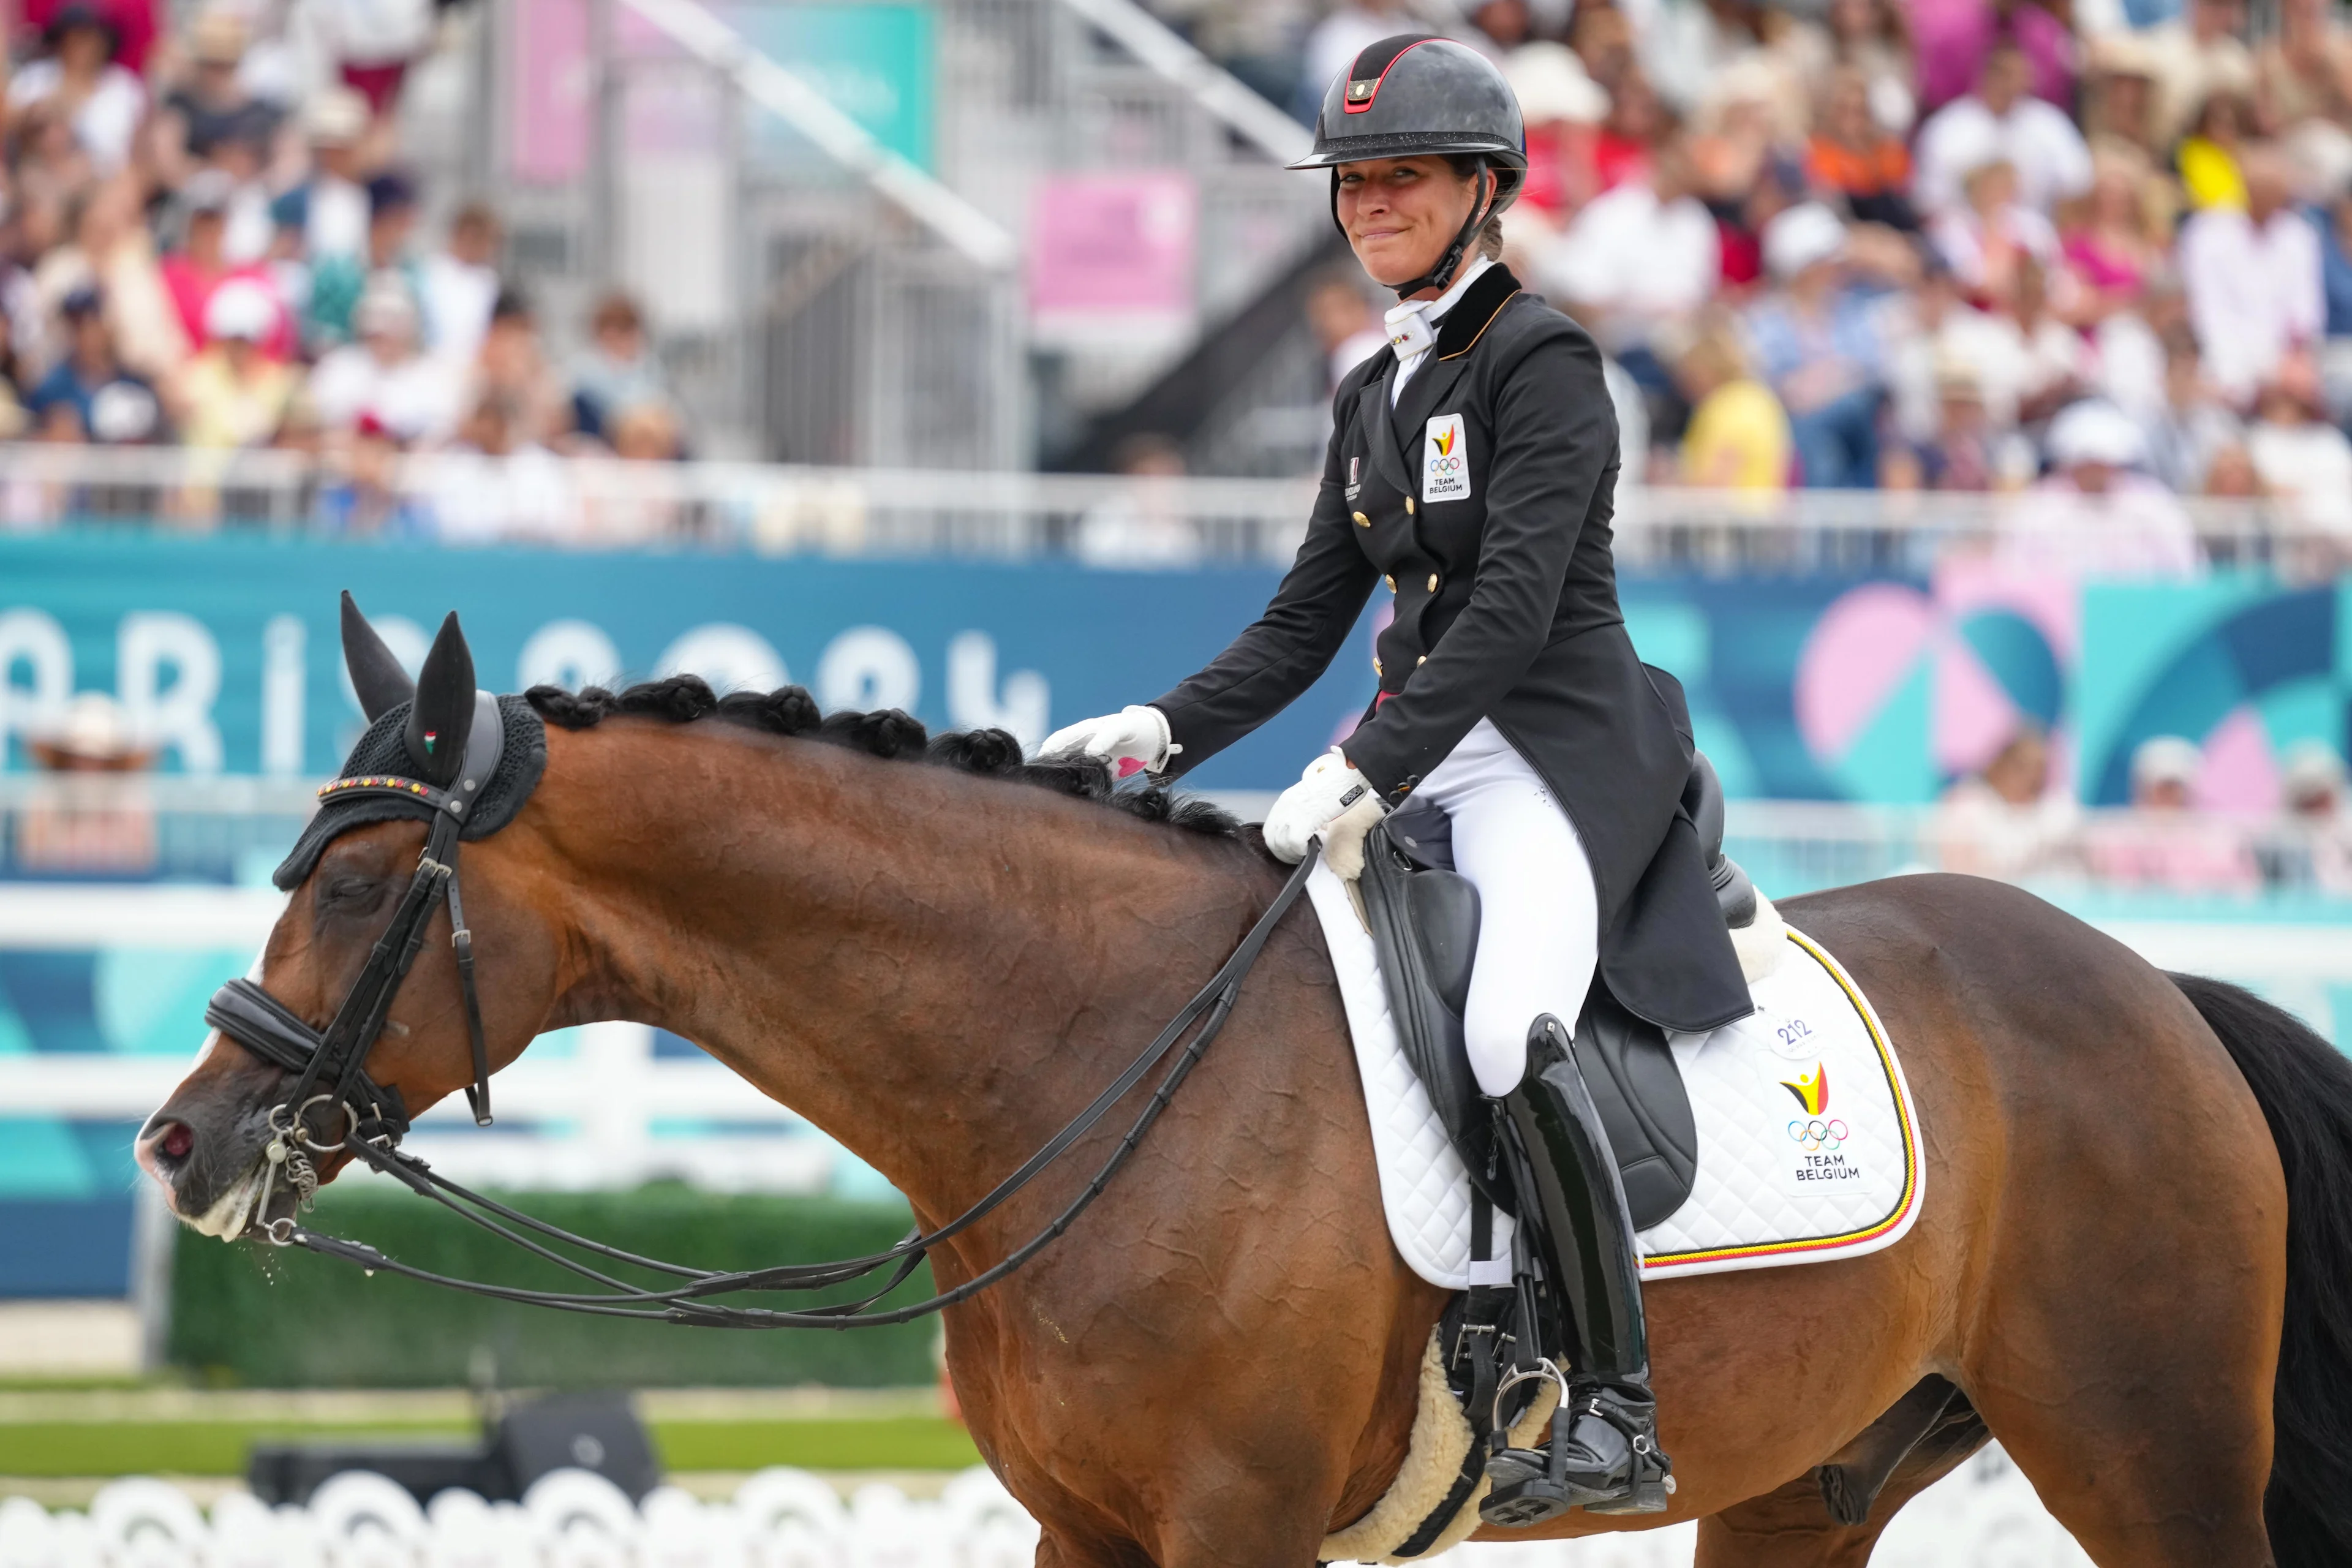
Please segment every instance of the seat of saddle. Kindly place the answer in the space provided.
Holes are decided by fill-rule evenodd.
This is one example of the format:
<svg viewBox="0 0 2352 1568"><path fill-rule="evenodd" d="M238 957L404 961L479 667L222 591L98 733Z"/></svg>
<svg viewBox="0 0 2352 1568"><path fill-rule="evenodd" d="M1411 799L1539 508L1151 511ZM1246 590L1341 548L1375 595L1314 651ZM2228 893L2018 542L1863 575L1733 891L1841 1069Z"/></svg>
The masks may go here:
<svg viewBox="0 0 2352 1568"><path fill-rule="evenodd" d="M1578 1057L1618 1154L1648 1279L1864 1256L1898 1242L1916 1218L1926 1179L1916 1119L1897 1057L1869 1002L1832 956L1801 931L1786 930L1777 964L1750 985L1757 1012L1706 1035L1666 1035L1622 1012L1601 993L1578 1025ZM1319 865L1307 884L1339 979L1370 1123L1387 1223L1397 1249L1417 1274L1445 1289L1508 1282L1512 1220L1502 1212L1475 1224L1473 1173L1456 1145L1469 1121L1458 1103L1445 1115L1410 1056L1391 997L1427 1017L1433 996L1448 993L1456 1016L1468 976L1475 900L1464 911L1460 879L1423 877L1407 923L1420 922L1406 962L1417 973L1401 993L1389 985L1369 921L1383 917L1382 888L1353 888ZM1464 1094L1437 1063L1440 1097ZM1404 940L1393 927L1384 931L1390 952Z"/></svg>

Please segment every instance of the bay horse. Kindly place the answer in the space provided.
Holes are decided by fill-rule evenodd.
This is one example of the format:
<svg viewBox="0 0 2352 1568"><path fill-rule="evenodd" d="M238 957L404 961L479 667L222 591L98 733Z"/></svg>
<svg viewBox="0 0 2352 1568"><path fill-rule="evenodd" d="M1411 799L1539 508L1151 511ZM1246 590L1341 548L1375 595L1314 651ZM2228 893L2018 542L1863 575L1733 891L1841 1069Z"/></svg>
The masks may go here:
<svg viewBox="0 0 2352 1568"><path fill-rule="evenodd" d="M2027 892L1962 876L1913 876L1789 900L1784 917L1835 953L1871 997L1904 1058L1933 1173L1923 1214L1902 1243L1865 1258L1658 1282L1647 1291L1662 1433L1681 1484L1667 1514L1609 1519L1577 1512L1510 1540L1699 1521L1699 1568L1859 1564L1898 1507L1993 1436L2102 1568L2352 1563L2352 1067L2292 1017L2231 987L2167 974ZM1284 881L1252 830L1079 767L1028 764L1001 731L931 739L904 713L818 717L804 692L726 698L685 676L621 692L530 692L548 727L544 776L512 824L466 847L466 892L493 1066L559 1026L631 1019L682 1034L885 1173L928 1227L962 1210L1101 1089L1223 960ZM948 1367L980 1451L1043 1528L1040 1568L1308 1568L1322 1538L1377 1500L1405 1458L1423 1350L1445 1300L1392 1250L1340 1001L1315 918L1296 909L1274 934L1227 1028L1099 1203L1025 1268L945 1314ZM314 1027L332 1015L416 864L423 825L393 820L342 833L296 890L267 944L261 984ZM200 1221L256 1167L285 1071L226 1041L209 1051L142 1132L139 1155L182 1217ZM419 1110L472 1080L446 923L406 983L365 1069ZM1972 1415L1907 1454L1863 1524L1834 1521L1815 1478L1924 1379L1956 1384ZM1061 1169L933 1256L941 1287L973 1277L1047 1221L1120 1133L1106 1125Z"/></svg>

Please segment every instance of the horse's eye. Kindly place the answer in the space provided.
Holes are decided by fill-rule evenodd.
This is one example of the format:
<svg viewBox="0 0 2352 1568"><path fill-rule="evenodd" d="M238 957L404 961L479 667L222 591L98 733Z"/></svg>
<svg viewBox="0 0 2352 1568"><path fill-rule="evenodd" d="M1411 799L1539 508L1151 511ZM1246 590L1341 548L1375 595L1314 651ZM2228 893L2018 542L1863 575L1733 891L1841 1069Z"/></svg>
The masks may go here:
<svg viewBox="0 0 2352 1568"><path fill-rule="evenodd" d="M322 908L342 911L362 910L373 904L383 886L379 879L356 875L332 879L322 889L318 901Z"/></svg>

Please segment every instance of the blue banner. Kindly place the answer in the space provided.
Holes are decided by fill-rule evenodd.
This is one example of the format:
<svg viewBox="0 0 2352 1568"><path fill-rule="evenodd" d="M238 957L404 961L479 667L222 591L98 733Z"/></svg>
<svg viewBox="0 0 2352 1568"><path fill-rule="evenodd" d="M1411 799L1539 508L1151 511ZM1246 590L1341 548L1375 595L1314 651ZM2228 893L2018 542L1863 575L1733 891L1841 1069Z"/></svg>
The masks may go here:
<svg viewBox="0 0 2352 1568"><path fill-rule="evenodd" d="M335 595L347 586L413 668L444 612L460 612L485 686L608 683L686 668L724 689L805 684L827 709L904 707L936 728L1004 727L1032 743L1065 722L1155 697L1211 658L1262 609L1281 574L1271 567L1126 574L1056 563L885 562L685 553L605 554L479 551L94 531L0 541L0 742L7 766L26 766L25 739L81 690L114 692L166 770L312 778L331 773L361 723L340 664ZM1927 578L1628 578L1620 588L1629 629L1643 656L1685 683L1698 739L1734 796L1925 804L2027 724L2058 736L2060 778L2091 805L2119 802L2131 751L2152 734L2177 733L2208 747L2210 804L2253 809L2275 804L2275 755L2299 740L2347 743L2352 587L2287 589L2259 576L2158 585L2084 585L1955 562ZM1283 715L1191 776L1203 788L1276 790L1349 729L1375 689L1371 637L1388 596L1381 593L1323 679Z"/></svg>

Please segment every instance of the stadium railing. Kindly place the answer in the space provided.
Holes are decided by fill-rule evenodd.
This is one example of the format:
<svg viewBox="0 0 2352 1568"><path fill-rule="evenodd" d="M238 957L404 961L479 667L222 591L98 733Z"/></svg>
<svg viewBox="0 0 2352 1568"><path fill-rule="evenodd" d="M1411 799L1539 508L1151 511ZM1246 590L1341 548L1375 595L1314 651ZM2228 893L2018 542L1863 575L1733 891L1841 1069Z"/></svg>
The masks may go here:
<svg viewBox="0 0 2352 1568"><path fill-rule="evenodd" d="M399 458L390 489L405 508L386 531L461 544L502 543L591 550L660 547L884 558L945 554L1006 559L1065 557L1114 567L1286 563L1301 539L1316 481L834 468L728 462L648 463L535 453L504 458L439 452ZM2093 562L2179 531L2142 507L2108 511L2094 501L2055 510L2047 496L1800 490L1764 495L1628 486L1618 493L1618 557L1629 569L1748 576L1921 571L1955 551L1991 552L2027 542L2037 563ZM338 462L291 450L238 451L0 443L0 532L114 523L191 531L338 532L336 497L348 478ZM2178 503L2205 565L2270 568L2295 579L2330 576L2352 555L2352 501L2336 510L2286 501L2182 498Z"/></svg>

